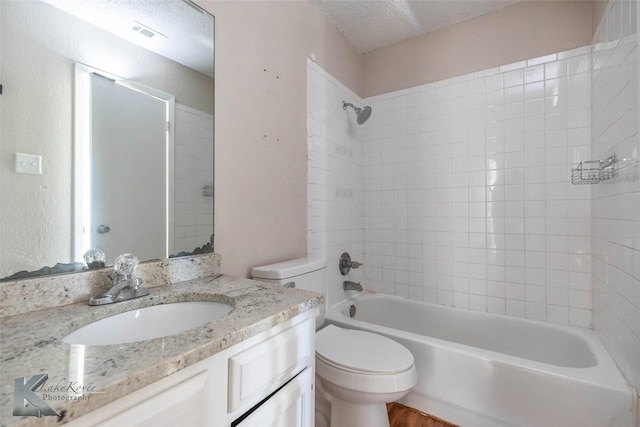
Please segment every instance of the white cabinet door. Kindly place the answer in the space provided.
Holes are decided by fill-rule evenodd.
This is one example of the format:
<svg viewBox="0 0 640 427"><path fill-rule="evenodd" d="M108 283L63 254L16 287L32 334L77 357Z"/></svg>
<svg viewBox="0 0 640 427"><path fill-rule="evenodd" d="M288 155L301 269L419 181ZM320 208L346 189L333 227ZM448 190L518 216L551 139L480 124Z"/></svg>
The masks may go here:
<svg viewBox="0 0 640 427"><path fill-rule="evenodd" d="M307 368L247 416L239 422L233 423L231 427L312 427L313 417L313 406L312 369Z"/></svg>

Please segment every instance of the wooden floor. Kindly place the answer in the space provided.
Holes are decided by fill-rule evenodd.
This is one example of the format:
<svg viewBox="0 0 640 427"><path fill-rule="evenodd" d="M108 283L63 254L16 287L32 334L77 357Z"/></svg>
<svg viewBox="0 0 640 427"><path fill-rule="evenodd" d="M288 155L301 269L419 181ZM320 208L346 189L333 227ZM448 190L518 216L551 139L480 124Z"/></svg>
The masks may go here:
<svg viewBox="0 0 640 427"><path fill-rule="evenodd" d="M416 409L408 407L402 404L395 402L387 404L387 408L389 415L390 427L459 427L459 426L422 412Z"/></svg>

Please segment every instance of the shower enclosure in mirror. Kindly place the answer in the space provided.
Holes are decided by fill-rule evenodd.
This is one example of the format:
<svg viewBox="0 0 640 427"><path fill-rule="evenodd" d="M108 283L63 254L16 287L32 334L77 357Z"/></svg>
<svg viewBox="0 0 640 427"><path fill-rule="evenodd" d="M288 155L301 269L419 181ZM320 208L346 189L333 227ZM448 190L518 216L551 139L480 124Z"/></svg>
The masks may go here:
<svg viewBox="0 0 640 427"><path fill-rule="evenodd" d="M213 17L188 0L2 0L1 7L0 82L3 86L0 137L1 162L0 167L0 279L27 277L34 272L54 273L87 269L83 255L95 247L105 252L107 265L120 253L131 252L146 260L213 251L213 91L214 86ZM18 173L16 153L40 156L41 174Z"/></svg>

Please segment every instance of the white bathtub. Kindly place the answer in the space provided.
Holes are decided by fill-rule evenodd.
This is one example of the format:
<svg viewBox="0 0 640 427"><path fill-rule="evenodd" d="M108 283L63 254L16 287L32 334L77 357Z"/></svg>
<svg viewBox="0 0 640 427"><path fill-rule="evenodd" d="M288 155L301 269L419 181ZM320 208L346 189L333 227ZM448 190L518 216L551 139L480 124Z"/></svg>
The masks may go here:
<svg viewBox="0 0 640 427"><path fill-rule="evenodd" d="M326 321L344 327L372 331L389 337L403 344L414 354L419 379L417 385L404 401L412 406L465 426L578 427L628 427L632 426L634 397L615 365L592 331L553 325L548 323L477 312L412 301L398 297L364 293L341 303L328 310ZM352 304L357 309L353 319L348 313Z"/></svg>

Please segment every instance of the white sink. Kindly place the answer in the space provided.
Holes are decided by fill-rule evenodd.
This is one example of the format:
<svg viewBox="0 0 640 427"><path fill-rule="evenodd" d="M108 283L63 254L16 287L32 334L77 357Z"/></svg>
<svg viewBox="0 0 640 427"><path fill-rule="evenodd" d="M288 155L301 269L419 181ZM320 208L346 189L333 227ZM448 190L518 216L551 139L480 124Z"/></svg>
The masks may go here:
<svg viewBox="0 0 640 427"><path fill-rule="evenodd" d="M175 335L219 319L231 311L233 307L226 304L214 302L180 302L153 306L129 311L97 321L78 329L63 338L63 342L71 344L92 345L108 345L128 343Z"/></svg>

